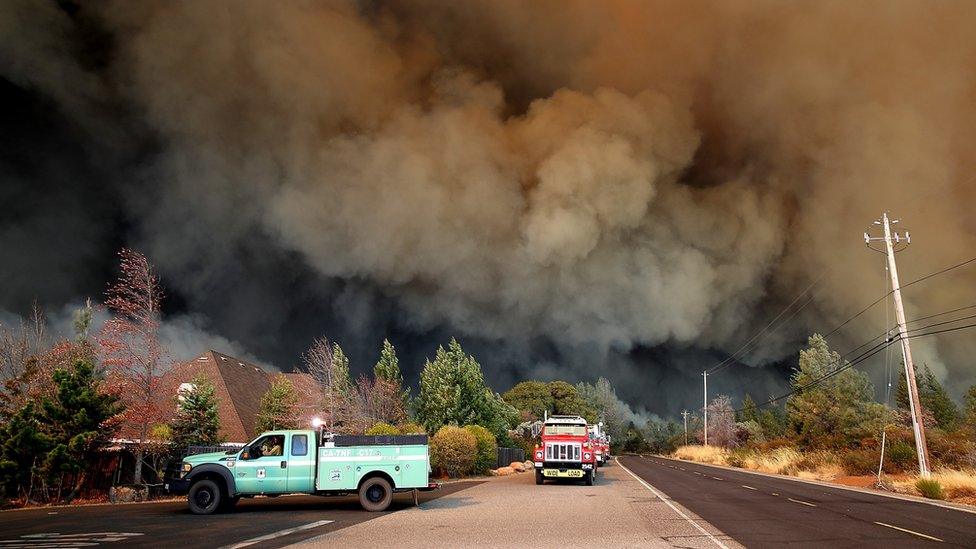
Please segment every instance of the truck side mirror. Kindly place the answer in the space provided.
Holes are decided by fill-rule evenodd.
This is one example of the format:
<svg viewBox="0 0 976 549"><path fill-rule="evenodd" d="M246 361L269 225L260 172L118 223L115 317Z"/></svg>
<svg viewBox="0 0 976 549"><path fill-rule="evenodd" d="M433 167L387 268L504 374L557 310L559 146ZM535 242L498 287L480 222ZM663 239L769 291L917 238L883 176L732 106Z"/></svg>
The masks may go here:
<svg viewBox="0 0 976 549"><path fill-rule="evenodd" d="M244 460L248 460L249 458L249 449L248 447L244 447L241 453L240 458L240 459Z"/></svg>

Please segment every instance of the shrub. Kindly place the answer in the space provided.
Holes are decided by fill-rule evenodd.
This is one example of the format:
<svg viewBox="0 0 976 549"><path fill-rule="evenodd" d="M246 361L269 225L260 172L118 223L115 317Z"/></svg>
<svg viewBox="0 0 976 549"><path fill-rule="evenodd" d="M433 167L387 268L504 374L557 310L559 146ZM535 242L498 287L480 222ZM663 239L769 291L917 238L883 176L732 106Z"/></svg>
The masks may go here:
<svg viewBox="0 0 976 549"><path fill-rule="evenodd" d="M402 432L396 427L384 422L380 422L373 425L373 426L366 430L365 435L398 435Z"/></svg>
<svg viewBox="0 0 976 549"><path fill-rule="evenodd" d="M449 425L443 427L431 438L430 446L432 466L439 471L451 477L459 477L470 473L474 466L478 450L477 441L474 435L464 429Z"/></svg>
<svg viewBox="0 0 976 549"><path fill-rule="evenodd" d="M893 440L886 449L884 472L893 473L902 472L915 469L917 464L917 459L915 450L913 446L904 440Z"/></svg>
<svg viewBox="0 0 976 549"><path fill-rule="evenodd" d="M848 475L866 475L876 473L879 464L880 454L876 451L860 449L862 450L849 450L841 454L840 462Z"/></svg>
<svg viewBox="0 0 976 549"><path fill-rule="evenodd" d="M931 499L936 499L940 500L945 499L945 495L943 491L942 486L937 480L931 479L919 478L915 483L916 489L925 497Z"/></svg>
<svg viewBox="0 0 976 549"><path fill-rule="evenodd" d="M950 470L946 469L933 473L933 479L937 481L944 489L945 495L951 498L964 497L972 497L976 496L976 471L968 470Z"/></svg>
<svg viewBox="0 0 976 549"><path fill-rule="evenodd" d="M468 425L463 428L475 437L477 445L477 454L473 468L474 473L485 474L495 465L497 455L497 445L495 436L485 428L479 425Z"/></svg>
<svg viewBox="0 0 976 549"><path fill-rule="evenodd" d="M413 422L407 422L400 425L399 429L402 434L427 434L427 433L423 426L417 423Z"/></svg>

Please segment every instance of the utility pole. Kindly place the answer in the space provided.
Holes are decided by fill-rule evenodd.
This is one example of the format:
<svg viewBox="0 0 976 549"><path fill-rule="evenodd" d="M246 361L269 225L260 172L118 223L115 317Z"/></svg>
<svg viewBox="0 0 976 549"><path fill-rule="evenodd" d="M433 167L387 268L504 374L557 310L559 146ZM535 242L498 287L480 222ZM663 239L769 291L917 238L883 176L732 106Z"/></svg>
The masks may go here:
<svg viewBox="0 0 976 549"><path fill-rule="evenodd" d="M921 409L915 373L907 331L906 322L895 259L895 246L903 243L910 244L910 235L906 229L904 236L891 230L891 226L899 220L890 220L887 212L883 212L882 218L873 223L883 227L883 237L872 237L868 232L864 233L865 242L870 248L873 241L884 241L885 249L882 253L886 253L891 282L897 323L905 367L906 379L920 474L924 478L930 477L930 471L924 425L921 418Z"/></svg>
<svg viewBox="0 0 976 549"><path fill-rule="evenodd" d="M689 413L687 410L683 410L682 415L684 419L684 443L687 447L688 443L688 417Z"/></svg>
<svg viewBox="0 0 976 549"><path fill-rule="evenodd" d="M703 403L704 431L704 445L707 446L708 444L708 417L707 408L708 404L707 393L707 370L703 372L703 396L704 394Z"/></svg>

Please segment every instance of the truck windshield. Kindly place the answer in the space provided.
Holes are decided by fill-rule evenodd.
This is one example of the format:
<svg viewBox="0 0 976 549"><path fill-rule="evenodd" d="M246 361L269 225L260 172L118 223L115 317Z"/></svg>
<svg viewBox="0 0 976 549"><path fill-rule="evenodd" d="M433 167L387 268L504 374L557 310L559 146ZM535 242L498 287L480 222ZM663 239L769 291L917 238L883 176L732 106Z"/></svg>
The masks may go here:
<svg viewBox="0 0 976 549"><path fill-rule="evenodd" d="M587 434L585 426L579 425L547 425L543 428L546 435L560 435L583 436Z"/></svg>

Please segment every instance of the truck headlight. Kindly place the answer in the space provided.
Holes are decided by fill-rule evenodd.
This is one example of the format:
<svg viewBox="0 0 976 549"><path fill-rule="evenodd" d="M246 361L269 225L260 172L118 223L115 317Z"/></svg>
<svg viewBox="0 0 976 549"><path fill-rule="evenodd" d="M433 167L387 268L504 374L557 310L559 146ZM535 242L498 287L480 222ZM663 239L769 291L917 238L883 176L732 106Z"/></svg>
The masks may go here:
<svg viewBox="0 0 976 549"><path fill-rule="evenodd" d="M538 460L542 460L543 458L543 453L541 450L535 452L535 458Z"/></svg>
<svg viewBox="0 0 976 549"><path fill-rule="evenodd" d="M587 452L586 451L583 455L583 459L586 460L590 460L592 456L591 457L591 453Z"/></svg>

